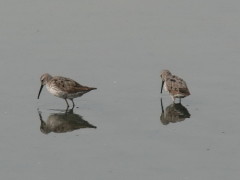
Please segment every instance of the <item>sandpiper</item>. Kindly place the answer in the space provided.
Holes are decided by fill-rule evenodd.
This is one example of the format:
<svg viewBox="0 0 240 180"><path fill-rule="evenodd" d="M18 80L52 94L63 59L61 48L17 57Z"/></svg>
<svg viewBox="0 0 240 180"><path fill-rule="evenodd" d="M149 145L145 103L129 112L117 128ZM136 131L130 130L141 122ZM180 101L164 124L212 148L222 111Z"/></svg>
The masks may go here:
<svg viewBox="0 0 240 180"><path fill-rule="evenodd" d="M67 104L68 108L69 106L67 99L69 99L72 101L73 105L73 108L75 105L73 99L81 96L89 91L97 89L98 88L84 86L69 78L58 76L54 76L54 77L47 73L45 73L40 77L41 85L38 95L38 100L43 87L45 84L47 89L51 94L60 98L63 98Z"/></svg>
<svg viewBox="0 0 240 180"><path fill-rule="evenodd" d="M162 94L163 85L165 91L169 92L169 93L173 100L173 102L175 102L175 98L179 98L181 103L181 98L183 98L190 95L190 93L186 83L183 79L177 76L170 74L172 73L168 70L163 70L160 76L162 79L161 92Z"/></svg>

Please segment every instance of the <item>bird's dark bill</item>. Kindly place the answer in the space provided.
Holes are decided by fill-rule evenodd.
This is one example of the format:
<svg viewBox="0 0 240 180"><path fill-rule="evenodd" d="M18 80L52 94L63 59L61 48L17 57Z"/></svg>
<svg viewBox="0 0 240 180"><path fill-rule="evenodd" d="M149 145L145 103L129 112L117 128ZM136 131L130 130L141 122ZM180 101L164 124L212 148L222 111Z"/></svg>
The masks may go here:
<svg viewBox="0 0 240 180"><path fill-rule="evenodd" d="M39 99L41 91L42 91L43 85L41 85L38 95L38 99Z"/></svg>
<svg viewBox="0 0 240 180"><path fill-rule="evenodd" d="M161 93L162 93L163 85L164 85L164 81L162 81L161 89Z"/></svg>

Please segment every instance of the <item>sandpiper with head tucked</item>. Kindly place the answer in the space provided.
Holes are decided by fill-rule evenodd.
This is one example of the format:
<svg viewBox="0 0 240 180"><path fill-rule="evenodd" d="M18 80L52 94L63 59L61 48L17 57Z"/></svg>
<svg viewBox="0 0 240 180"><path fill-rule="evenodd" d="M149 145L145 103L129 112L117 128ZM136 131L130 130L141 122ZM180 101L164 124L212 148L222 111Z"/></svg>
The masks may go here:
<svg viewBox="0 0 240 180"><path fill-rule="evenodd" d="M175 103L175 98L179 98L181 103L181 98L183 98L190 95L190 93L186 83L183 79L177 76L170 74L172 73L168 70L163 70L160 76L162 79L161 93L162 93L163 85L165 91L169 92L169 93Z"/></svg>
<svg viewBox="0 0 240 180"><path fill-rule="evenodd" d="M89 91L97 89L98 88L84 86L69 78L58 76L54 76L54 77L47 73L45 73L40 77L41 85L38 95L38 100L43 87L45 84L47 89L52 95L62 98L66 101L68 108L69 106L67 99L69 99L72 101L73 105L73 108L75 105L73 99L81 96Z"/></svg>

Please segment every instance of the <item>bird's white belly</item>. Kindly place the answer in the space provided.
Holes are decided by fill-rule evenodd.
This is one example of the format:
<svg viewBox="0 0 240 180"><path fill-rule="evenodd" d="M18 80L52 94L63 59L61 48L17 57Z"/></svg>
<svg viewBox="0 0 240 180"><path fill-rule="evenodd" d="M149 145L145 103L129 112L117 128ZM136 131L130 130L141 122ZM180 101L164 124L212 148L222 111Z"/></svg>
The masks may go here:
<svg viewBox="0 0 240 180"><path fill-rule="evenodd" d="M166 92L170 92L169 91L167 87L167 85L168 84L164 83L164 89Z"/></svg>
<svg viewBox="0 0 240 180"><path fill-rule="evenodd" d="M173 96L176 98L184 98L186 96L182 94L174 94Z"/></svg>
<svg viewBox="0 0 240 180"><path fill-rule="evenodd" d="M63 99L67 98L67 93L64 92L55 87L49 87L47 84L46 86L47 90L52 94L55 96L62 98L65 98Z"/></svg>

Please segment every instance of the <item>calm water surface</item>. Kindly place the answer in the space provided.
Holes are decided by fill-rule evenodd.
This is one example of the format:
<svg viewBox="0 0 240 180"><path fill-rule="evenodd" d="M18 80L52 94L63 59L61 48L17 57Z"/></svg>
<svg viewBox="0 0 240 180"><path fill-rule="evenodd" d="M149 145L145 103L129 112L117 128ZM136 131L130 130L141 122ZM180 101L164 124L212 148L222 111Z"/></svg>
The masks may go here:
<svg viewBox="0 0 240 180"><path fill-rule="evenodd" d="M134 180L145 179L167 179L222 180L239 178L240 154L239 130L240 124L238 113L239 109L239 88L240 44L239 1L223 1L152 1L140 2L135 0L118 2L106 0L101 2L77 1L44 1L34 2L7 1L0 6L1 35L0 54L1 101L0 106L1 117L0 138L0 179L82 179L115 180L130 179ZM55 75L67 76L82 84L99 88L75 100L76 107L71 111L67 110L64 100L51 96L44 87L39 101L37 96L40 85L39 77L46 72ZM168 69L186 80L192 95L182 100L182 105L173 105L167 93L160 94L160 73L161 69ZM181 115L174 114L177 110Z"/></svg>

